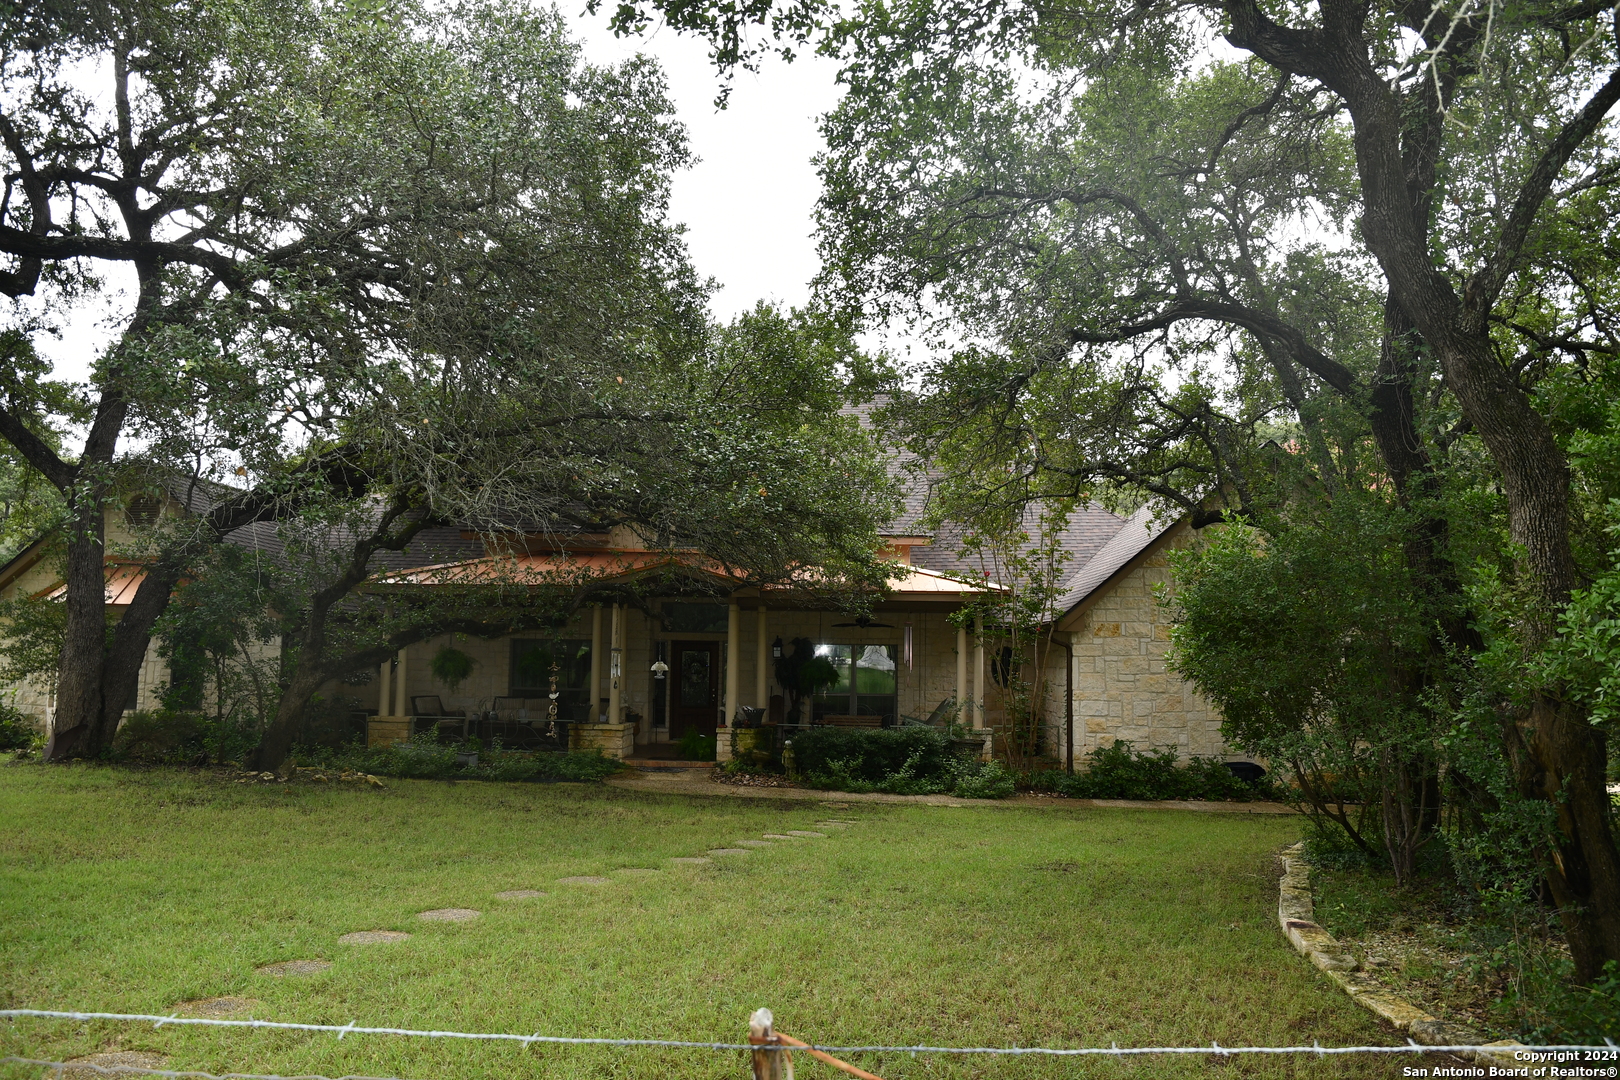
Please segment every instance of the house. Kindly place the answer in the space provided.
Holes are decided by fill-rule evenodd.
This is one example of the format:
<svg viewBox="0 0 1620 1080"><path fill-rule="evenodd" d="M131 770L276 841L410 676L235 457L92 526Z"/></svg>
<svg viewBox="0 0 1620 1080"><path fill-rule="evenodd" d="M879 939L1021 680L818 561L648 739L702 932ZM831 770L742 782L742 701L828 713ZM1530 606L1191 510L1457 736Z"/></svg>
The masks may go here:
<svg viewBox="0 0 1620 1080"><path fill-rule="evenodd" d="M380 669L325 688L366 715L371 739L400 738L430 715L491 717L510 742L539 730L620 758L673 755L685 734L722 735L743 706L784 721L792 703L776 680L776 661L803 638L835 666L840 679L804 704L813 722L873 726L939 715L959 701L960 721L983 731L1000 720L999 697L979 627L953 625L949 618L974 598L1006 586L957 553L960 534L947 527L935 535L917 525L919 498L882 536L897 576L866 618L853 620L807 588L744 586L699 556L647 550L630 530L505 538L497 546L473 532L450 528L423 531L406 554L382 558L371 588L403 594L442 588L476 589L495 562L591 581L602 602L588 604L556 630L491 639L448 635L409 646ZM1152 590L1168 581L1167 551L1198 542L1186 520L1158 522L1145 510L1123 518L1098 507L1081 507L1057 535L1068 560L1045 654L1043 755L1066 764L1120 738L1141 746L1173 745L1184 755L1227 756L1217 711L1166 667L1170 625ZM0 567L0 597L54 595L61 587L41 541ZM156 515L188 513L196 501L183 493L158 500L145 497L108 516L110 552ZM155 707L168 673L152 647L130 709ZM109 555L108 603L126 602L141 578L139 564ZM48 726L52 709L50 686L13 686L14 702ZM452 687L434 675L434 658L449 648L471 659L471 670ZM228 538L272 558L281 557L272 526L258 524ZM716 746L722 761L730 755L729 737Z"/></svg>

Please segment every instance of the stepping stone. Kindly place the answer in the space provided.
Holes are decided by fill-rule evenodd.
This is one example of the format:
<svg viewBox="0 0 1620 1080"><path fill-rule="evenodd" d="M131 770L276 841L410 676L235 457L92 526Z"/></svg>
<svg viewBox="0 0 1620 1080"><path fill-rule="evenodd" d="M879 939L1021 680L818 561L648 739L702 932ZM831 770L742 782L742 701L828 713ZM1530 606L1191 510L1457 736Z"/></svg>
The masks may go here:
<svg viewBox="0 0 1620 1080"><path fill-rule="evenodd" d="M819 832L803 830L790 830L789 835L806 838L826 838L827 834Z"/></svg>
<svg viewBox="0 0 1620 1080"><path fill-rule="evenodd" d="M226 1016L250 1010L255 1005L260 1003L254 999L231 996L220 997L183 1002L174 1006L174 1011L198 1016Z"/></svg>
<svg viewBox="0 0 1620 1080"><path fill-rule="evenodd" d="M544 897L548 894L544 892L530 889L519 889L500 892L493 895L498 899L511 901L522 900Z"/></svg>
<svg viewBox="0 0 1620 1080"><path fill-rule="evenodd" d="M712 859L705 857L677 857L670 860L673 863L687 865L699 865L712 863Z"/></svg>
<svg viewBox="0 0 1620 1080"><path fill-rule="evenodd" d="M368 944L408 940L411 935L404 932L385 930L354 931L338 938L339 943L356 944Z"/></svg>
<svg viewBox="0 0 1620 1080"><path fill-rule="evenodd" d="M260 966L255 969L258 973L277 977L314 975L325 971L332 967L331 962L316 960L293 960Z"/></svg>
<svg viewBox="0 0 1620 1080"><path fill-rule="evenodd" d="M100 1080L122 1068L151 1069L164 1069L169 1060L165 1055L143 1051L113 1051L92 1054L68 1059L68 1067L61 1070L58 1076L75 1080ZM93 1068L72 1068L73 1064L97 1067Z"/></svg>
<svg viewBox="0 0 1620 1080"><path fill-rule="evenodd" d="M617 868L614 872L620 874L635 876L643 876L654 875L662 872L656 868L636 867Z"/></svg>
<svg viewBox="0 0 1620 1080"><path fill-rule="evenodd" d="M747 848L735 847L711 849L707 853L712 856L725 856L749 853Z"/></svg>
<svg viewBox="0 0 1620 1080"><path fill-rule="evenodd" d="M827 804L829 808L842 809L850 808L851 804L847 802L828 802Z"/></svg>
<svg viewBox="0 0 1620 1080"><path fill-rule="evenodd" d="M446 908L429 910L418 913L417 918L424 921L455 922L470 921L479 918L481 913L477 910L461 908Z"/></svg>
<svg viewBox="0 0 1620 1080"><path fill-rule="evenodd" d="M761 835L768 840L791 840L796 838L791 835L775 833L765 833Z"/></svg>
<svg viewBox="0 0 1620 1080"><path fill-rule="evenodd" d="M596 885L609 883L609 878L601 876L583 875L585 876L575 876L558 879L558 884L575 884Z"/></svg>
<svg viewBox="0 0 1620 1080"><path fill-rule="evenodd" d="M851 826L853 822L841 820L825 820L816 822L818 826L823 827L846 828Z"/></svg>
<svg viewBox="0 0 1620 1080"><path fill-rule="evenodd" d="M769 841L745 839L733 842L739 847L754 848L768 848L773 846Z"/></svg>

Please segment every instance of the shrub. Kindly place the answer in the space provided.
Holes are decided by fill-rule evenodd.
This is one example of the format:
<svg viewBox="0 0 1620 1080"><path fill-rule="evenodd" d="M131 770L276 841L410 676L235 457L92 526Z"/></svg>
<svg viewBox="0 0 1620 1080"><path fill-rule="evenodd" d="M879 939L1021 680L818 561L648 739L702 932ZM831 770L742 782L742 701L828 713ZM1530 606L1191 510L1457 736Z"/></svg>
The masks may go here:
<svg viewBox="0 0 1620 1080"><path fill-rule="evenodd" d="M1097 748L1087 755L1085 771L1073 775L1048 773L1032 779L1032 786L1046 788L1071 797L1108 799L1249 801L1274 798L1276 786L1268 779L1252 782L1241 780L1219 759L1194 757L1184 766L1178 765L1178 753L1172 746L1137 752L1128 741L1121 740Z"/></svg>
<svg viewBox="0 0 1620 1080"><path fill-rule="evenodd" d="M30 717L10 703L0 703L0 751L25 750L32 748L42 737L40 730Z"/></svg>
<svg viewBox="0 0 1620 1080"><path fill-rule="evenodd" d="M687 761L713 761L717 759L717 740L713 737L704 735L694 730L688 729L677 742L683 759Z"/></svg>
<svg viewBox="0 0 1620 1080"><path fill-rule="evenodd" d="M969 798L1004 798L1013 794L1013 778L998 764L985 765L956 755L944 734L931 728L855 729L824 727L811 729L796 736L792 743L795 765L807 784L821 789L913 795L950 793Z"/></svg>
<svg viewBox="0 0 1620 1080"><path fill-rule="evenodd" d="M371 749L358 740L341 747L299 747L293 755L299 763L400 778L489 780L494 781L599 781L623 768L619 762L594 751L548 752L523 752L500 749L499 744L487 751L473 745L461 746L438 743L433 732L423 732L402 743ZM476 749L479 757L475 765L459 764L457 754Z"/></svg>
<svg viewBox="0 0 1620 1080"><path fill-rule="evenodd" d="M113 740L112 756L118 759L169 762L193 758L202 752L203 718L194 712L160 709L151 711L136 711L125 717Z"/></svg>

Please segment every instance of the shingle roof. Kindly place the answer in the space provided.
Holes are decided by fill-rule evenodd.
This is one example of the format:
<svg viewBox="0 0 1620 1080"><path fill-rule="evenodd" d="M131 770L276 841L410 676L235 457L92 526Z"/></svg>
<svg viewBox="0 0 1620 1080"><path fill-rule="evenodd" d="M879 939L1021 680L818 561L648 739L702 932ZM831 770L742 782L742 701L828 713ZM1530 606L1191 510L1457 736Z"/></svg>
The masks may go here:
<svg viewBox="0 0 1620 1080"><path fill-rule="evenodd" d="M1122 527L1075 572L1055 605L1059 613L1068 612L1081 603L1158 538L1179 523L1180 517L1155 520L1152 507L1143 507L1126 519Z"/></svg>

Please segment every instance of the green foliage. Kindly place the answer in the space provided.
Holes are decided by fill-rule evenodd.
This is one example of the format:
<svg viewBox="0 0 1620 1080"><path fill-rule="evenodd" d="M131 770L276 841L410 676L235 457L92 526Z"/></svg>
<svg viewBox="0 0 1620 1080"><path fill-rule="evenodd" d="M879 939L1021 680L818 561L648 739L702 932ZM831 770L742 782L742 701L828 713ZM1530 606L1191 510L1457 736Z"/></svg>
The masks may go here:
<svg viewBox="0 0 1620 1080"><path fill-rule="evenodd" d="M1086 756L1083 769L1071 775L1063 773L1037 773L1029 779L1030 786L1040 790L1052 790L1073 798L1152 800L1266 801L1277 797L1277 789L1268 777L1256 783L1242 781L1218 759L1192 757L1185 766L1179 764L1178 752L1172 746L1138 752L1128 741L1118 740L1109 745L1097 747Z"/></svg>
<svg viewBox="0 0 1620 1080"><path fill-rule="evenodd" d="M0 751L29 750L42 741L42 735L39 727L32 718L7 701L0 701Z"/></svg>
<svg viewBox="0 0 1620 1080"><path fill-rule="evenodd" d="M430 663L431 672L436 679L452 691L456 690L472 673L475 663L474 659L467 653L451 646L444 646L435 654Z"/></svg>
<svg viewBox="0 0 1620 1080"><path fill-rule="evenodd" d="M259 739L256 726L241 723L234 717L160 708L126 714L107 755L113 760L154 764L241 764Z"/></svg>
<svg viewBox="0 0 1620 1080"><path fill-rule="evenodd" d="M708 736L689 728L677 742L683 760L692 761L713 761L717 759L717 741L715 737Z"/></svg>
<svg viewBox="0 0 1620 1080"><path fill-rule="evenodd" d="M597 782L623 768L621 764L595 751L527 752L441 744L432 732L423 732L404 742L385 747L369 748L358 740L340 747L300 747L293 756L301 764L394 777L424 779L459 779L501 781L552 781ZM478 755L476 764L466 765L457 761L458 755L471 751Z"/></svg>
<svg viewBox="0 0 1620 1080"><path fill-rule="evenodd" d="M1014 793L1013 777L998 763L981 763L958 754L943 733L930 728L912 726L889 729L852 729L827 726L802 731L791 740L795 767L807 784L822 789L861 792L877 791L907 795L951 793L967 798L1006 798Z"/></svg>

